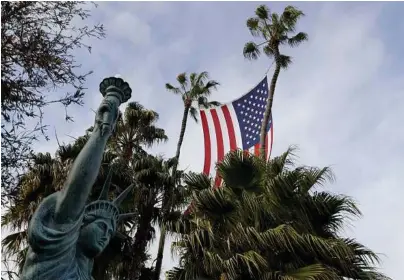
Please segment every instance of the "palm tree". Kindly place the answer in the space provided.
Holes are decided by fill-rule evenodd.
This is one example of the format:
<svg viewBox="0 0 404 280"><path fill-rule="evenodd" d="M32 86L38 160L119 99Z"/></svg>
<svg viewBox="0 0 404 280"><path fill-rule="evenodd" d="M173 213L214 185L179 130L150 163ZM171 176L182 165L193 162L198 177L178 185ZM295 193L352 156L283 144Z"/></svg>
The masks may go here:
<svg viewBox="0 0 404 280"><path fill-rule="evenodd" d="M114 135L111 138L109 142L109 148L116 153L117 157L123 158L125 162L130 165L134 155L139 158L147 154L144 148L149 148L153 145L168 140L164 130L155 126L159 118L158 113L152 110L145 109L142 105L136 102L130 102L127 106L123 115L118 120Z"/></svg>
<svg viewBox="0 0 404 280"><path fill-rule="evenodd" d="M129 166L132 175L137 186L134 191L133 200L129 201L139 215L138 221L131 231L134 235L133 241L130 246L130 255L119 265L120 269L120 279L139 279L145 264L149 257L147 253L147 246L154 236L155 231L153 225L159 219L160 211L157 205L159 202L159 195L165 186L164 181L170 174L163 159L149 155L144 149L144 147L150 147L156 143L168 140L164 130L155 126L159 118L158 112L146 109L140 104L136 102L131 102L128 105L123 116L118 121L115 133L111 139L109 148L116 153L116 157L119 158L119 162L125 166Z"/></svg>
<svg viewBox="0 0 404 280"><path fill-rule="evenodd" d="M177 76L177 82L180 84L176 87L166 82L166 89L175 94L180 95L183 101L184 108L179 139L177 145L176 153L174 158L175 162L173 168L173 172L176 172L180 155L181 147L183 142L189 114L197 123L198 119L198 108L209 108L213 106L218 106L221 104L216 101L209 101L208 98L211 94L212 90L216 90L219 83L214 80L209 80L208 72L205 71L198 74L196 73L191 73L188 78L187 73L182 73ZM163 257L166 235L166 230L164 226L161 229L157 258L156 259L156 268L154 280L159 280ZM163 215L166 216L170 207L168 202L170 199L169 191L166 191L167 199L163 201ZM193 106L193 103L196 103L197 107Z"/></svg>
<svg viewBox="0 0 404 280"><path fill-rule="evenodd" d="M169 229L179 234L178 241L172 244L180 256L180 265L167 273L168 280L202 279L330 279L390 279L375 270L374 266L379 260L376 254L353 239L341 237L338 233L348 219L359 216L360 212L351 197L315 190L319 186L334 178L329 168L318 168L303 166L290 168L293 163L291 149L282 155L267 162L261 158L238 151L228 154L218 166L218 171L224 182L222 188L215 188L210 178L201 174L186 175L185 183L195 190L193 198L194 202L192 214L175 223L170 223Z"/></svg>
<svg viewBox="0 0 404 280"><path fill-rule="evenodd" d="M175 158L178 162L186 128L189 114L197 123L198 119L198 108L203 108L207 109L213 106L218 106L221 104L216 101L209 101L208 98L211 94L212 90L216 90L219 83L214 80L209 80L209 73L205 71L198 74L196 73L191 73L188 80L187 73L182 73L177 76L178 86L176 87L168 83L166 85L167 90L173 93L181 96L184 104L184 109L179 138L176 151ZM197 107L193 106L193 102L197 104Z"/></svg>
<svg viewBox="0 0 404 280"><path fill-rule="evenodd" d="M269 58L274 58L275 64L275 70L271 82L269 92L269 98L267 99L266 110L263 117L260 135L260 154L263 159L265 156L265 139L266 131L272 111L272 107L276 84L281 68L285 69L290 65L292 61L291 57L280 53L280 46L287 44L291 47L296 47L308 39L308 35L304 32L300 32L292 36L291 34L295 32L297 22L305 13L292 6L287 6L281 15L276 13L272 13L266 5L261 5L255 10L256 17L249 18L246 23L249 30L254 37L262 37L265 41L258 43L251 41L246 43L243 50L244 56L251 60L257 60L261 53L260 47Z"/></svg>
<svg viewBox="0 0 404 280"><path fill-rule="evenodd" d="M25 255L27 248L26 238L27 234L26 230L27 224L38 204L39 200L55 191L53 183L54 179L54 174L61 174L58 172L53 173L53 170L60 170L58 162L48 153L44 154L40 153L33 156L29 175L23 176L16 187L20 190L17 196L12 198L11 205L2 216L2 226L8 226L14 233L7 236L2 240L2 253L3 257L2 261L5 263L8 261L16 265L17 269L21 270L25 259Z"/></svg>
<svg viewBox="0 0 404 280"><path fill-rule="evenodd" d="M148 259L147 252L147 246L155 235L154 224L162 225L163 221L162 216L161 205L166 189L173 190L172 186L174 181L179 181L183 176L183 172L178 170L174 176L172 170L174 164L174 160L165 160L162 158L148 155L134 162L133 167L134 179L138 186L136 189L133 202L139 214L139 218L137 222L137 227L131 251L133 254L130 263L121 265L125 268L126 279L139 279L144 268L145 263ZM182 206L182 202L185 200L183 187L180 186L175 189L174 195L177 201L171 201L171 206L170 213L174 212L177 208Z"/></svg>

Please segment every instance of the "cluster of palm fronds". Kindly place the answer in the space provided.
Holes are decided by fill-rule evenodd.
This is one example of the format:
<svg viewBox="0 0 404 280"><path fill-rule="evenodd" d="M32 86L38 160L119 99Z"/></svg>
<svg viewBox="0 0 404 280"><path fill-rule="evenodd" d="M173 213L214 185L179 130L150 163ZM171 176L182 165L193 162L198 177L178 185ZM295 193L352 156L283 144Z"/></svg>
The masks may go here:
<svg viewBox="0 0 404 280"><path fill-rule="evenodd" d="M360 212L353 201L348 197L314 189L334 178L329 168L316 168L304 166L292 168L292 149L266 163L257 157L238 151L228 154L222 163L217 166L218 172L223 179L223 185L216 189L209 178L200 174L186 175L186 184L194 190L192 212L181 220L170 224L170 231L179 235L178 241L173 244L173 249L180 257L180 266L167 273L167 279L173 280L202 279L381 279L389 279L377 272L373 266L380 260L376 254L354 240L341 237L338 233L348 219L359 216Z"/></svg>

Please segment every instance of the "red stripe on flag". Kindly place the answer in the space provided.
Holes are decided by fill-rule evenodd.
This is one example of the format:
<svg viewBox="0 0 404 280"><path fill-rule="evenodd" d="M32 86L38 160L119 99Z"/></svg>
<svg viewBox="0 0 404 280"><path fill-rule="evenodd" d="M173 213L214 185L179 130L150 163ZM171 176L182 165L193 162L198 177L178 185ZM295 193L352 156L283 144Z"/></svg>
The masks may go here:
<svg viewBox="0 0 404 280"><path fill-rule="evenodd" d="M273 143L273 121L271 121L271 126L270 130L271 134L271 143L269 157L271 156Z"/></svg>
<svg viewBox="0 0 404 280"><path fill-rule="evenodd" d="M223 160L224 154L224 147L222 131L217 113L215 109L211 109L210 111L211 113L214 125L216 137L217 147L217 163L221 162ZM216 174L215 182L215 186L220 186L221 180L221 178Z"/></svg>
<svg viewBox="0 0 404 280"><path fill-rule="evenodd" d="M228 131L230 144L230 151L236 150L237 148L235 133L233 124L231 116L228 108L227 105L221 106L224 116Z"/></svg>
<svg viewBox="0 0 404 280"><path fill-rule="evenodd" d="M210 134L206 115L205 111L200 111L202 127L203 128L204 140L205 155L203 173L207 175L210 173L211 159L211 149Z"/></svg>
<svg viewBox="0 0 404 280"><path fill-rule="evenodd" d="M258 144L255 144L254 149L254 154L257 156L259 156L260 148L260 143L256 143Z"/></svg>
<svg viewBox="0 0 404 280"><path fill-rule="evenodd" d="M268 152L270 148L269 146L268 148L268 132L265 137L265 144L266 142L265 149L265 158L267 161L268 157Z"/></svg>

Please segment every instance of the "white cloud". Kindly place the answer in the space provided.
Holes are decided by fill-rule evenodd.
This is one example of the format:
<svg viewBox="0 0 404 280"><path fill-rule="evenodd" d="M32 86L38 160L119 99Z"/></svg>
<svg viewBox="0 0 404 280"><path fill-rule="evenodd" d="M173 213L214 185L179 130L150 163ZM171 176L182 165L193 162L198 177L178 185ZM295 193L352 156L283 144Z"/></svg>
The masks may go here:
<svg viewBox="0 0 404 280"><path fill-rule="evenodd" d="M114 17L111 18L107 25L110 26L109 33L113 33L116 37L127 38L132 43L131 47L135 48L139 45L146 45L150 43L151 39L151 29L149 25L143 21L138 17L129 11L118 14Z"/></svg>

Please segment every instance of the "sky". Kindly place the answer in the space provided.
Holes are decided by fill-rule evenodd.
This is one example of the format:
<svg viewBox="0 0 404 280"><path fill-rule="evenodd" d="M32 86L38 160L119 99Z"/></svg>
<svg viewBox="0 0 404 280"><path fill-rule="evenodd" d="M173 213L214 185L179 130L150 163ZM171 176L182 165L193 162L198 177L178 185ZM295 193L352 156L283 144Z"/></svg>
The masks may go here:
<svg viewBox="0 0 404 280"><path fill-rule="evenodd" d="M297 30L309 33L309 41L297 48L282 47L282 52L293 57L293 65L287 70L280 73L273 106L274 132L273 157L281 154L291 145L298 145L298 163L316 166L331 166L337 178L336 182L325 186L326 191L352 196L358 203L364 217L352 222L345 233L379 253L382 259L381 270L394 279L398 279L404 254L404 220L403 187L404 175L398 170L404 170L404 131L400 125L404 119L404 65L402 60L404 20L400 19L404 3L371 2L266 2L270 9L279 13L287 5L292 4L304 11L306 15L299 23ZM132 99L160 113L159 126L165 129L170 141L153 148L153 152L173 157L179 133L183 108L181 99L165 90L165 82L175 83L176 74L206 71L221 84L211 99L225 103L243 95L260 81L271 63L266 56L252 62L243 58L242 51L244 43L253 39L245 25L246 19L254 15L255 8L262 2L98 2L98 8L91 7L92 16L87 23L104 23L108 37L102 40L89 40L93 52L77 51L75 55L83 70L95 71L84 85L88 88L84 106L68 109L75 119L75 123L65 123L63 108L56 105L46 109L44 122L50 125L50 141L36 142L35 151L55 153L57 145L54 135L55 129L60 142L70 143L73 137L81 136L94 120L94 112L102 100L98 87L103 78L117 74L129 82L133 90ZM201 126L190 120L186 133L180 160L180 168L200 172L203 164L203 139ZM171 255L168 241L163 266L164 271L176 265L177 259ZM155 256L157 246L157 242L151 245L150 252Z"/></svg>

